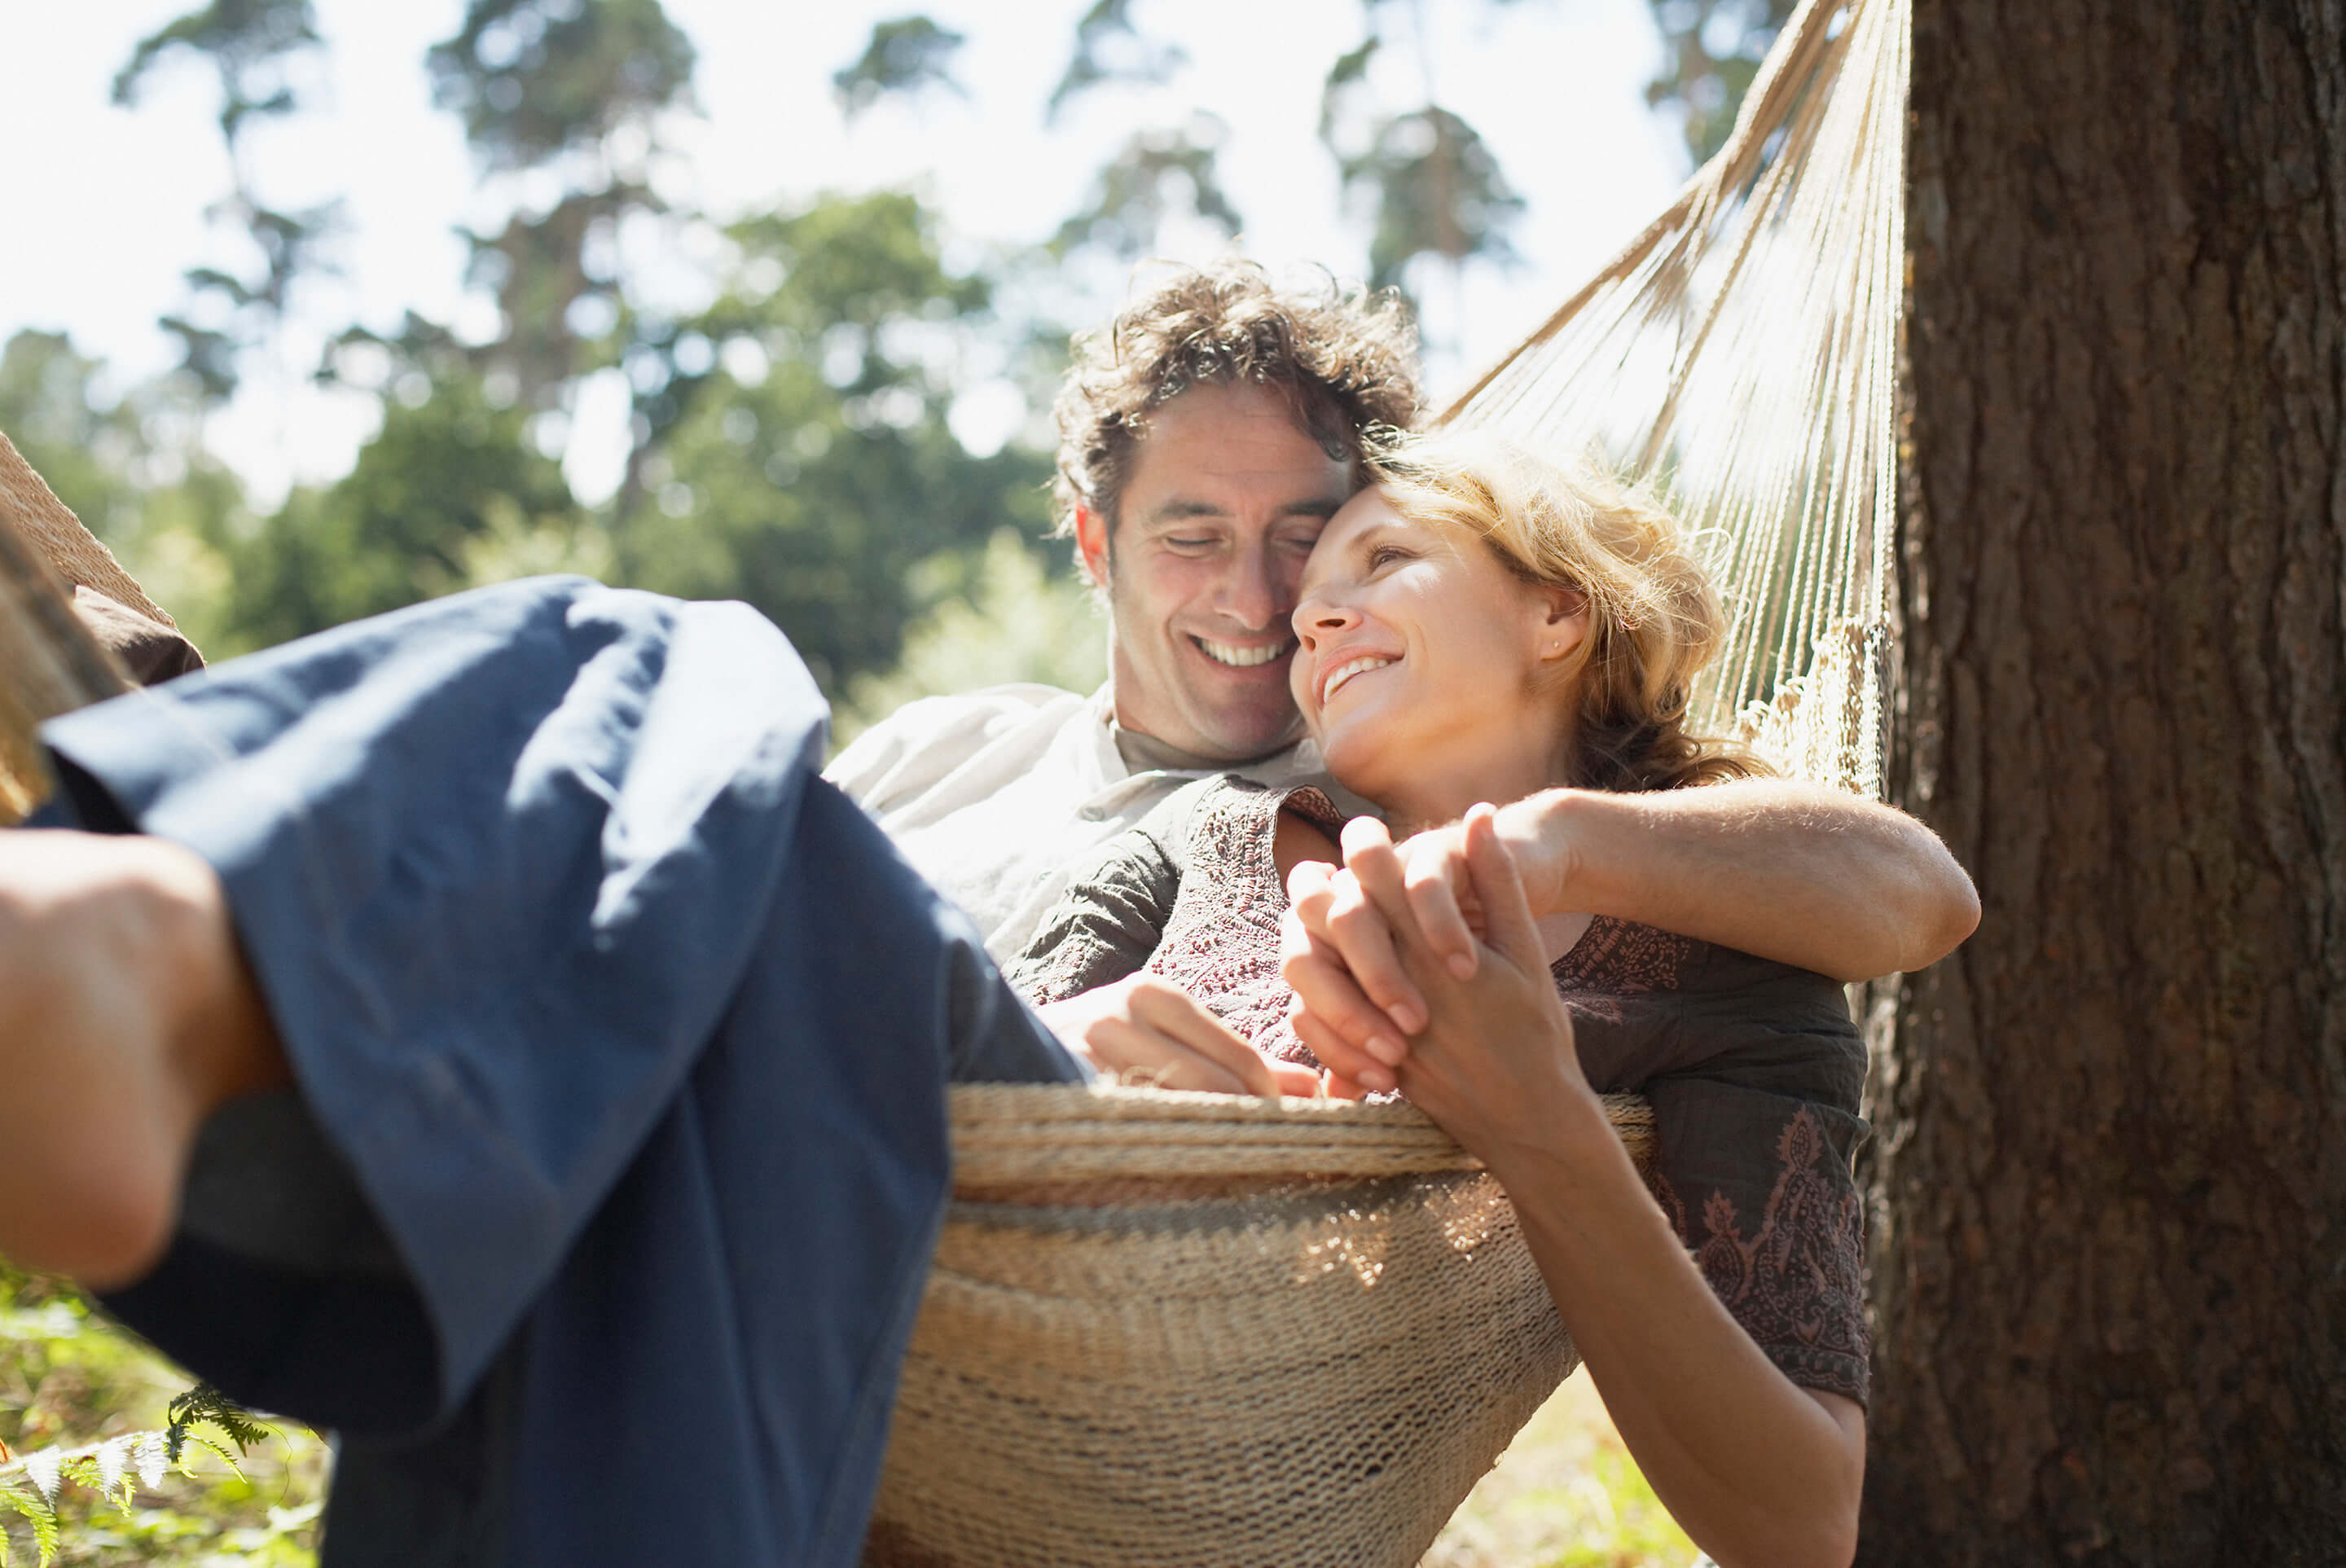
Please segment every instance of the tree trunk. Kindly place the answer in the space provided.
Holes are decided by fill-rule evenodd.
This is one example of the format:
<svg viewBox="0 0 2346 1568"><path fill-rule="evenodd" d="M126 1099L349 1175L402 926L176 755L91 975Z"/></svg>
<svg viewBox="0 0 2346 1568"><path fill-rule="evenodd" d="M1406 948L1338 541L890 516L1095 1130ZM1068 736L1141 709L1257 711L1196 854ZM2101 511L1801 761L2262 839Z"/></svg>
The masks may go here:
<svg viewBox="0 0 2346 1568"><path fill-rule="evenodd" d="M1906 648L1893 794L1940 830L1978 879L1985 916L1963 952L1903 986L1875 1095L1877 1378L1863 1561L1879 1563L2331 1563L2346 1562L2346 0L1914 0L1907 534L1899 585Z"/></svg>

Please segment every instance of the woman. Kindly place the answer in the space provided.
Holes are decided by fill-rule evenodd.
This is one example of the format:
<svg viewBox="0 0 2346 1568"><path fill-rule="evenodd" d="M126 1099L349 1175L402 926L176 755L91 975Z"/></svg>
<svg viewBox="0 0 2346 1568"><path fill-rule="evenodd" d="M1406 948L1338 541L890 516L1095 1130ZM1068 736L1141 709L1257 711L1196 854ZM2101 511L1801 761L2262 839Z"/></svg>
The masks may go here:
<svg viewBox="0 0 2346 1568"><path fill-rule="evenodd" d="M1558 785L1633 791L1691 786L1755 770L1685 729L1687 695L1722 627L1719 603L1668 516L1629 492L1494 444L1451 438L1417 442L1382 461L1376 484L1337 514L1311 555L1296 614L1295 698L1333 774L1408 834L1461 820L1477 962L1445 962L1390 874L1390 839L1372 822L1342 830L1354 904L1378 903L1426 1009L1406 1048L1394 1029L1363 1056L1293 994L1281 971L1282 881L1324 921L1340 824L1325 796L1218 778L1184 790L1091 868L1011 973L1047 1013L1143 967L1182 984L1265 1054L1313 1066L1315 1044L1341 1069L1339 1088L1402 1091L1480 1156L1515 1198L1528 1244L1622 1433L1666 1504L1720 1561L1846 1562L1852 1550L1862 1461L1866 1355L1859 1199L1850 1175L1865 1055L1835 984L1823 977L1628 922L1580 914L1533 920L1488 805ZM1650 1196L1603 1120L1598 1092L1643 1092L1655 1103L1660 1142ZM1312 962L1290 928L1287 970L1301 979Z"/></svg>

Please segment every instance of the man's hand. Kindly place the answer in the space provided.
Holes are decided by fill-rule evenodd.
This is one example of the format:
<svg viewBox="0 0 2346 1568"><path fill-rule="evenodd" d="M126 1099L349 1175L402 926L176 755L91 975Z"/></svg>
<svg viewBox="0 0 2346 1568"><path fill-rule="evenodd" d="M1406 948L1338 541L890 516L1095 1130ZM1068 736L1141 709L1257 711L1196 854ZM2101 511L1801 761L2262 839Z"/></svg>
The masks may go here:
<svg viewBox="0 0 2346 1568"><path fill-rule="evenodd" d="M1106 1074L1165 1088L1267 1096L1287 1094L1310 1096L1319 1090L1318 1075L1301 1065L1271 1062L1257 1052L1189 994L1166 980L1142 972L1036 1010L1067 1046Z"/></svg>

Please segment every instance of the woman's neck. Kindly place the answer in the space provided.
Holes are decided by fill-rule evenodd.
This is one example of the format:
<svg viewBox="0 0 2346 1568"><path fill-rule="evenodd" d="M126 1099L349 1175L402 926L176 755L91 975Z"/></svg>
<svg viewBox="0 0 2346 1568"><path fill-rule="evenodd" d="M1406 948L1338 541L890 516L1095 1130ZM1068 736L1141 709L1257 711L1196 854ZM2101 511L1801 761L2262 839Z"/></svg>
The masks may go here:
<svg viewBox="0 0 2346 1568"><path fill-rule="evenodd" d="M1517 745L1494 748L1492 753L1431 759L1405 780L1374 797L1395 840L1456 820L1476 802L1504 804L1568 781L1568 747L1534 749Z"/></svg>

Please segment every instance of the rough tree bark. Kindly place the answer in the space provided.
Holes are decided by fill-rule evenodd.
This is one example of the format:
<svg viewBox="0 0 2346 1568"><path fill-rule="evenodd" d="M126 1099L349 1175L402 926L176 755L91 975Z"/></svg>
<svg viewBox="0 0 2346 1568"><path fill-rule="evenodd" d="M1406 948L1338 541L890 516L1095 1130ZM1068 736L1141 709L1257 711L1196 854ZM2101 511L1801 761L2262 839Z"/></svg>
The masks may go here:
<svg viewBox="0 0 2346 1568"><path fill-rule="evenodd" d="M1942 830L1980 882L1985 919L1963 952L1904 986L1875 1099L1877 1390L1863 1561L1882 1563L2335 1563L2346 1558L2346 0L1916 0L1911 188L1909 527L1899 589L1907 646L1898 797Z"/></svg>

